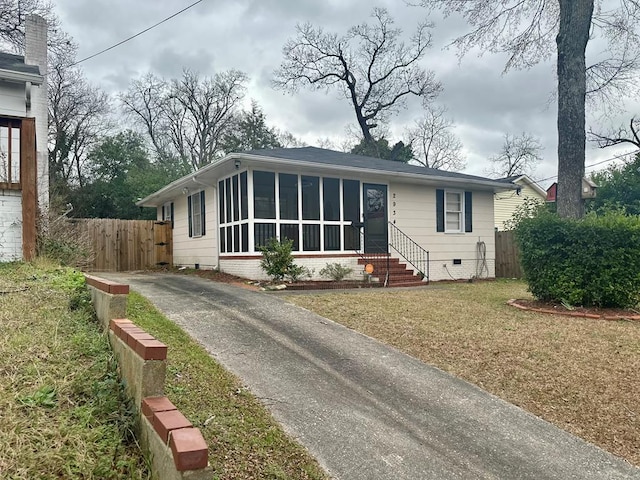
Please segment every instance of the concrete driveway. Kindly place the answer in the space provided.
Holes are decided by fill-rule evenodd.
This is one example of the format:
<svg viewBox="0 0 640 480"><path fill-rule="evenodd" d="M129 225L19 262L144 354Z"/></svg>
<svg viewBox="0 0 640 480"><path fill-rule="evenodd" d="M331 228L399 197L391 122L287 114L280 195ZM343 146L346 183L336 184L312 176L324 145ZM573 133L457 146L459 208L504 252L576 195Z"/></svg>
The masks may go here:
<svg viewBox="0 0 640 480"><path fill-rule="evenodd" d="M228 369L238 375L249 389L259 397L288 432L306 446L333 478L346 480L435 479L640 479L640 470L619 459L480 389L372 339L282 300L278 295L251 291L190 276L155 274L112 274L103 276L126 283L153 302L164 314L182 327Z"/></svg>

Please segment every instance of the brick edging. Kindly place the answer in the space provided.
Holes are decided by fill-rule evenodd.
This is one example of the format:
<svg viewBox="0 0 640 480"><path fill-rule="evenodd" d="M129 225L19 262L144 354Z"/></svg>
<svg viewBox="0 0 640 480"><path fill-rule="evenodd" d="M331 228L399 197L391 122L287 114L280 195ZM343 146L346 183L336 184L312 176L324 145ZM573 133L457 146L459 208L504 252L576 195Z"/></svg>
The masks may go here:
<svg viewBox="0 0 640 480"><path fill-rule="evenodd" d="M166 360L168 347L143 330L138 327L128 319L111 319L109 326L110 330L128 346L139 356L145 360Z"/></svg>
<svg viewBox="0 0 640 480"><path fill-rule="evenodd" d="M147 397L142 400L141 410L143 415L149 422L164 444L169 444L177 471L205 469L208 465L208 447L200 430L192 425L166 396L159 397Z"/></svg>
<svg viewBox="0 0 640 480"><path fill-rule="evenodd" d="M594 319L600 319L612 321L623 320L640 321L640 315L599 315L582 312L564 311L557 311L548 309L526 306L518 303L518 299L509 299L507 304L521 310L549 314L583 318Z"/></svg>
<svg viewBox="0 0 640 480"><path fill-rule="evenodd" d="M84 274L85 280L87 284L91 286L107 293L114 294L129 294L129 284L123 284L87 274Z"/></svg>

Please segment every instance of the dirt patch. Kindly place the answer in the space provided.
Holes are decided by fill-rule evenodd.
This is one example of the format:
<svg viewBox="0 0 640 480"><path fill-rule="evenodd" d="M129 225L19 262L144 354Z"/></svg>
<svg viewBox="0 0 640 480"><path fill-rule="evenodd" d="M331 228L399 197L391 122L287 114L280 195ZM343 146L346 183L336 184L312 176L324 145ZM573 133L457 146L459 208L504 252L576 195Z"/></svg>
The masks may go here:
<svg viewBox="0 0 640 480"><path fill-rule="evenodd" d="M614 320L631 320L640 321L640 312L634 309L625 309L576 307L552 302L545 302L537 300L519 299L510 299L507 303L519 309L533 311L540 313L595 319Z"/></svg>

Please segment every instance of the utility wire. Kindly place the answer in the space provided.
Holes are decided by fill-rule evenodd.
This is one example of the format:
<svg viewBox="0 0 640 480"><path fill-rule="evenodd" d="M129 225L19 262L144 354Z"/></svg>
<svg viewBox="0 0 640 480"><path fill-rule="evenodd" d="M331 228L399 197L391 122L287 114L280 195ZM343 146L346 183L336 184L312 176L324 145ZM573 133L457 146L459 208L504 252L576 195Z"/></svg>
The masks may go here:
<svg viewBox="0 0 640 480"><path fill-rule="evenodd" d="M149 27L119 42L94 54L72 63L69 67L74 66L96 57L121 45L149 31L158 26L179 15L200 3L205 0L198 0L184 8Z"/></svg>
<svg viewBox="0 0 640 480"><path fill-rule="evenodd" d="M589 165L585 165L585 170L611 161L617 160L626 156L635 154L640 153L640 150L636 150L635 152L631 152L614 155L615 156L597 162ZM537 180L532 180L537 183L538 183L554 179L558 177L558 175L554 175L552 176Z"/></svg>

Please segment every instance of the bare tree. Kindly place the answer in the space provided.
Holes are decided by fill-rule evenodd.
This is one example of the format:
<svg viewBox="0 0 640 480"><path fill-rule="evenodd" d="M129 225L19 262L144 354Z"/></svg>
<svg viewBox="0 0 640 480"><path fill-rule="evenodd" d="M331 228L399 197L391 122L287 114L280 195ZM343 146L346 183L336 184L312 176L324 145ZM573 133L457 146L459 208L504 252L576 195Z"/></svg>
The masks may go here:
<svg viewBox="0 0 640 480"><path fill-rule="evenodd" d="M589 140L597 144L599 148L604 148L616 145L625 144L631 144L640 150L640 118L632 117L629 123L628 129L623 126L621 126L617 129L612 130L604 134L598 133L589 128L588 135Z"/></svg>
<svg viewBox="0 0 640 480"><path fill-rule="evenodd" d="M447 109L443 106L427 106L425 116L415 121L414 126L408 130L406 135L410 140L415 160L425 167L430 168L453 171L458 171L464 168L466 163L462 150L462 142L452 130L453 121L446 116Z"/></svg>
<svg viewBox="0 0 640 480"><path fill-rule="evenodd" d="M123 93L120 97L124 110L144 129L155 151L156 156L163 161L178 161L183 169L193 171L205 166L224 153L222 142L225 135L229 133L245 93L245 85L247 78L244 73L234 70L219 73L212 77L201 78L197 73L185 70L181 78L168 81L156 77L150 74L132 83L127 92Z"/></svg>
<svg viewBox="0 0 640 480"><path fill-rule="evenodd" d="M516 175L531 174L535 167L542 159L540 154L543 148L539 140L530 134L524 132L518 136L507 134L504 135L504 143L499 153L489 159L493 164L493 168L489 173L497 177L510 177Z"/></svg>
<svg viewBox="0 0 640 480"><path fill-rule="evenodd" d="M51 56L48 75L49 141L49 170L52 193L58 193L74 182L82 186L88 173L86 169L86 158L88 151L112 126L109 120L110 104L108 95L98 88L89 84L79 68L67 66L73 63L73 52L65 54Z"/></svg>
<svg viewBox="0 0 640 480"><path fill-rule="evenodd" d="M59 54L65 52L72 43L70 38L60 27L60 22L54 11L53 2L46 0L0 0L0 46L18 53L24 52L25 30L25 21L27 16L31 14L39 15L47 20L49 52Z"/></svg>
<svg viewBox="0 0 640 480"><path fill-rule="evenodd" d="M604 9L604 2L596 0L504 0L499 2L491 0L421 0L420 4L430 9L442 8L446 15L456 13L462 15L471 26L471 31L455 39L452 43L463 54L476 45L483 51L505 53L509 55L505 69L529 67L556 54L558 85L558 213L564 217L581 217L584 213L584 203L581 196L581 184L584 173L585 151L585 100L587 93L599 95L603 102L615 96L612 92L635 88L632 74L640 64L640 37L637 30L640 18L640 3L636 0L620 0L620 7L613 9ZM609 58L586 67L586 50L589 39L599 36L608 41Z"/></svg>
<svg viewBox="0 0 640 480"><path fill-rule="evenodd" d="M426 101L433 99L441 89L441 85L435 81L434 73L421 67L420 62L431 45L430 24L422 22L408 44L401 40L401 30L394 27L394 21L385 9L375 8L372 14L373 22L354 26L343 36L333 33L324 32L322 28L307 23L297 26L297 36L287 41L283 49L284 61L276 72L273 84L276 88L294 92L304 86L316 90L337 88L351 103L364 141L372 145L375 141L373 130L390 116L406 106L406 99L412 96L422 97Z"/></svg>

